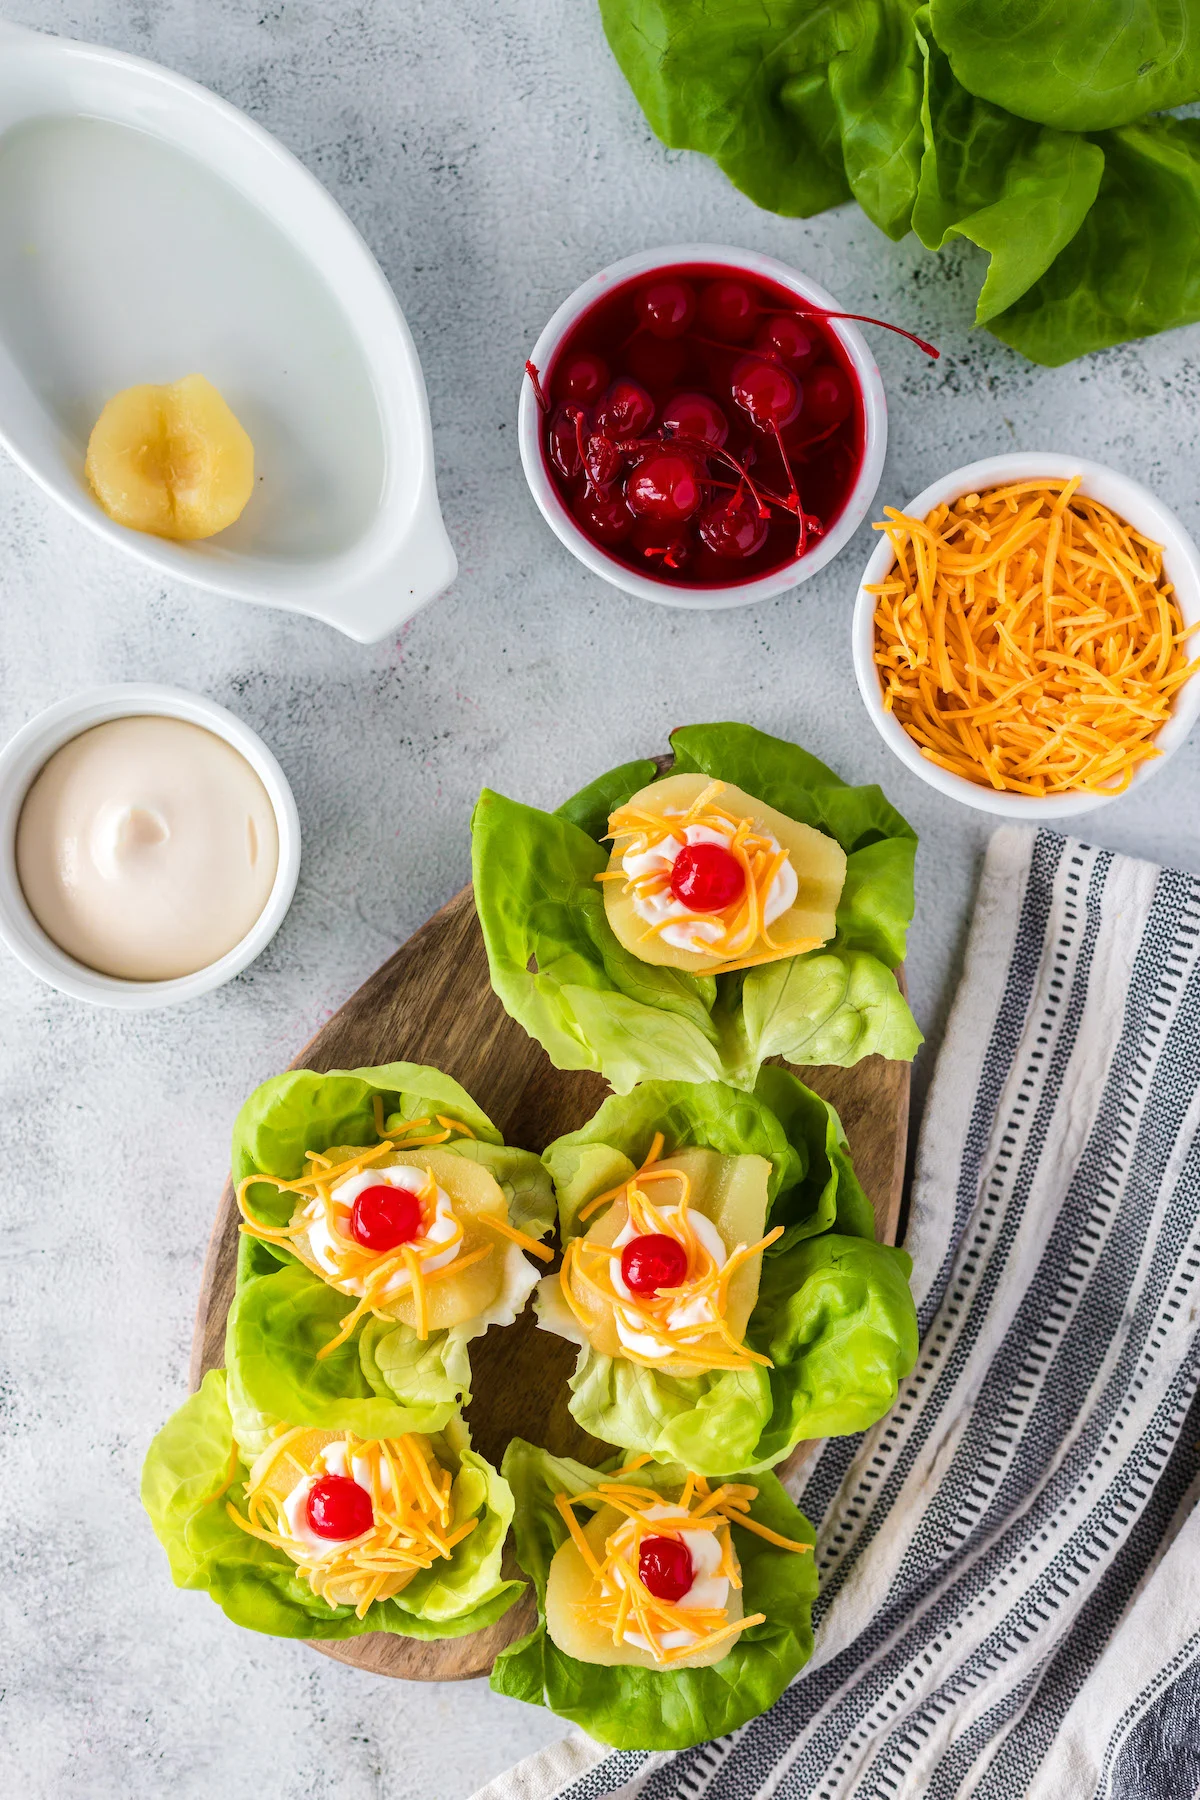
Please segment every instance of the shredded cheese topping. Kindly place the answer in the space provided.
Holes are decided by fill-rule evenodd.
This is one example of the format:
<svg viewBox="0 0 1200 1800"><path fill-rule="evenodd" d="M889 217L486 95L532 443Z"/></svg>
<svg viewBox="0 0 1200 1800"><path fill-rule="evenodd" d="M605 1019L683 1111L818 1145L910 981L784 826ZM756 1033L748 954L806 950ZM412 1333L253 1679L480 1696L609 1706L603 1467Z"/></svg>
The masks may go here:
<svg viewBox="0 0 1200 1800"><path fill-rule="evenodd" d="M685 1278L679 1286L644 1295L631 1291L620 1278L621 1247L574 1236L566 1245L559 1275L564 1301L590 1336L597 1312L611 1311L627 1360L668 1372L772 1366L769 1358L749 1348L735 1336L726 1319L729 1283L736 1270L783 1235L779 1226L754 1245L740 1244L719 1261L689 1210L691 1180L681 1170L656 1167L665 1141L659 1132L642 1167L622 1185L594 1198L579 1214L581 1222L606 1203L624 1199L633 1236L659 1234L675 1239L688 1257ZM678 1201L668 1206L654 1203L645 1190L658 1182L678 1186ZM656 1346L648 1355L635 1346L640 1339Z"/></svg>
<svg viewBox="0 0 1200 1800"><path fill-rule="evenodd" d="M296 1563L315 1594L334 1608L351 1604L362 1619L373 1602L393 1597L421 1571L451 1556L455 1547L475 1529L477 1517L453 1526L452 1477L437 1461L427 1438L413 1433L389 1440L359 1440L350 1433L327 1440L307 1462L295 1452L315 1434L307 1427L295 1427L282 1433L255 1462L246 1485L246 1513L227 1500L226 1513L242 1530L284 1552ZM305 1530L302 1521L309 1490L324 1473L350 1474L370 1495L374 1521L367 1532L348 1540L324 1540ZM280 1461L297 1477L280 1492Z"/></svg>
<svg viewBox="0 0 1200 1800"><path fill-rule="evenodd" d="M341 1320L339 1332L316 1353L323 1359L345 1342L368 1311L384 1318L380 1308L400 1288L411 1290L416 1314L415 1330L421 1339L429 1336L427 1289L431 1283L458 1275L491 1255L491 1245L460 1254L465 1231L429 1168L416 1196L422 1213L417 1237L389 1251L370 1251L349 1234L353 1195L346 1195L346 1186L390 1152L446 1143L455 1133L471 1139L475 1135L458 1120L439 1115L414 1119L400 1125L374 1146L359 1151L335 1166L320 1152L307 1151L308 1171L294 1182L254 1173L239 1183L236 1195L243 1221L240 1230L261 1240L293 1247L317 1229L325 1254L318 1263L309 1263L333 1288L358 1297L358 1305ZM252 1214L247 1197L250 1188L261 1182L299 1197L289 1225L271 1228ZM546 1261L554 1253L502 1219L480 1212L474 1222L514 1242ZM374 1095L377 1128L383 1128L382 1101Z"/></svg>
<svg viewBox="0 0 1200 1800"><path fill-rule="evenodd" d="M813 1545L790 1540L757 1523L748 1515L759 1490L746 1484L726 1483L712 1491L704 1477L689 1473L677 1503L664 1508L661 1494L620 1480L650 1459L642 1457L581 1495L556 1494L555 1503L575 1546L594 1578L584 1600L578 1604L581 1617L611 1634L614 1645L632 1642L664 1666L701 1654L766 1619L761 1612L730 1622L726 1606L692 1606L655 1597L642 1583L639 1571L641 1542L650 1535L686 1539L696 1533L713 1536L720 1558L710 1557L717 1574L736 1590L743 1586L729 1527L734 1523L781 1548L798 1553L812 1551ZM607 1538L602 1556L595 1554L573 1510L581 1504L595 1510L607 1505L626 1515L621 1525Z"/></svg>
<svg viewBox="0 0 1200 1800"><path fill-rule="evenodd" d="M597 882L619 880L650 921L641 941L677 928L681 919L703 922L705 942L693 938L684 948L715 958L711 973L729 973L816 949L822 940L810 938L777 944L771 937L768 915L779 916L775 902L782 877L789 906L796 890L788 852L751 817L738 817L716 803L726 784L713 780L683 812L662 816L631 804L619 808L609 817L607 836L621 852L624 866L597 874ZM693 912L679 903L667 913L662 903L671 899L671 873L675 858L693 828L725 846L738 862L745 878L742 894L723 911Z"/></svg>
<svg viewBox="0 0 1200 1800"><path fill-rule="evenodd" d="M1121 793L1142 763L1159 754L1153 739L1170 714L1173 696L1200 664L1186 660L1184 621L1163 567L1162 548L1097 501L1078 494L1080 477L1012 484L936 507L924 521L885 507L885 531L896 553L888 579L868 589L876 597L875 654L885 703L928 760L981 786L1038 797L1069 792Z"/></svg>

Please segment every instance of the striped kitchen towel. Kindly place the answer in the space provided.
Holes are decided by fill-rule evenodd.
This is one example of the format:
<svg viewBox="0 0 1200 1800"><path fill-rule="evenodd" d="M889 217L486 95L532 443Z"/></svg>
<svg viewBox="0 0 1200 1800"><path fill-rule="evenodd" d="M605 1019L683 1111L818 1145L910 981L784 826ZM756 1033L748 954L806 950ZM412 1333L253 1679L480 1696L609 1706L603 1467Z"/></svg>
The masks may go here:
<svg viewBox="0 0 1200 1800"><path fill-rule="evenodd" d="M921 1132L909 1238L922 1331L922 1354L892 1413L864 1437L830 1441L803 1474L799 1502L821 1524L815 1657L770 1712L730 1737L674 1756L612 1752L577 1733L494 1781L475 1800L957 1800L1193 1800L1200 1788L1200 1375L1200 880L1052 835L1002 828L990 842L967 957Z"/></svg>

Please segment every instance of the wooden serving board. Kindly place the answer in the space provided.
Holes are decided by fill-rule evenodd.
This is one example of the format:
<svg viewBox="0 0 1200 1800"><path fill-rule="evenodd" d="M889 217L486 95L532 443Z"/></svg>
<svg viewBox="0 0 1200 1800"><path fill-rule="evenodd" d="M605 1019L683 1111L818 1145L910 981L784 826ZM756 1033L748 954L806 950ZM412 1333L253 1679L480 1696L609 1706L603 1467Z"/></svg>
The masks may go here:
<svg viewBox="0 0 1200 1800"><path fill-rule="evenodd" d="M540 1152L553 1138L584 1125L609 1091L602 1077L588 1072L560 1072L494 996L472 893L467 887L430 920L325 1024L292 1065L326 1072L406 1060L434 1065L460 1082L496 1124L506 1142ZM466 1415L476 1449L498 1466L510 1439L519 1434L559 1454L596 1462L612 1451L584 1434L567 1411L567 1382L576 1361L576 1347L535 1327L532 1305L511 1328L494 1327L471 1345L473 1399ZM894 1243L901 1201L909 1101L909 1065L872 1057L849 1069L797 1069L804 1081L834 1104L842 1118L860 1180L874 1203L879 1238ZM537 1616L531 1591L493 1627L462 1638L428 1642L381 1633L312 1646L330 1657L379 1674L415 1679L450 1680L486 1675L499 1651L532 1628ZM225 1184L205 1264L189 1372L193 1391L209 1368L223 1366L225 1321L234 1291L239 1219L231 1184ZM810 1448L801 1445L781 1474L797 1466Z"/></svg>

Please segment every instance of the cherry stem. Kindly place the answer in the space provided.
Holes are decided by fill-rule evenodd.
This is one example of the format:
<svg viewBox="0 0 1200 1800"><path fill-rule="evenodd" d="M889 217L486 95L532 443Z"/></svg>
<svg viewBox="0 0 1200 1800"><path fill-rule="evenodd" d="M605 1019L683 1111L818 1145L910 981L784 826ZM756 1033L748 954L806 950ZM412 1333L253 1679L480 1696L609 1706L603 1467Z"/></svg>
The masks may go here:
<svg viewBox="0 0 1200 1800"><path fill-rule="evenodd" d="M885 321L866 315L820 309L804 309L797 312L794 316L805 318L825 319L834 318L867 323L886 329L910 341L934 360L940 359L940 351L930 343L911 332Z"/></svg>
<svg viewBox="0 0 1200 1800"><path fill-rule="evenodd" d="M548 414L551 408L551 404L542 386L536 365L530 360L525 361L525 370L533 386L538 406L544 414Z"/></svg>

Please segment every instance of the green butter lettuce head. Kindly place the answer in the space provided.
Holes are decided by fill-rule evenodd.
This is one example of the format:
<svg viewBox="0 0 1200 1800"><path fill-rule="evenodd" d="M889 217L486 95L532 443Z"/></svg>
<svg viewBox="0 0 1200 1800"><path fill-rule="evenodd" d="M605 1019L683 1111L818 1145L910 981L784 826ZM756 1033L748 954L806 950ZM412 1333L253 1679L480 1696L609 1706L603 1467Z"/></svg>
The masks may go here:
<svg viewBox="0 0 1200 1800"><path fill-rule="evenodd" d="M654 765L630 762L602 777L552 815L484 790L473 818L473 862L476 902L496 995L560 1068L596 1070L622 1095L645 1081L730 1082L751 1090L767 1058L847 1066L872 1053L910 1060L922 1039L891 970L904 959L907 927L912 915L916 834L876 787L851 787L804 750L741 724L686 727L673 733L674 772L702 772L741 788L792 818L834 836L848 857L834 940L815 952L716 979L641 962L620 944L607 921L598 876L608 865L600 840L609 812L647 784Z"/></svg>
<svg viewBox="0 0 1200 1800"><path fill-rule="evenodd" d="M367 1316L338 1350L318 1358L356 1302L325 1282L282 1247L244 1235L239 1246L237 1289L227 1324L226 1355L232 1379L251 1410L273 1419L372 1436L438 1432L470 1398L469 1342L494 1323L511 1324L524 1306L536 1273L516 1246L504 1251L504 1284L493 1307L469 1324L422 1339L405 1323ZM444 1149L486 1167L505 1193L514 1225L531 1236L542 1237L555 1220L551 1181L540 1159L529 1152L502 1144L493 1124L455 1081L423 1065L393 1064L350 1072L293 1071L267 1081L244 1103L235 1126L232 1159L235 1182L260 1172L288 1179L302 1172L306 1151L377 1141L371 1095L382 1096L386 1127L433 1114L460 1121L476 1135L446 1143ZM251 1185L246 1196L253 1213L269 1225L287 1222L295 1199L265 1183Z"/></svg>
<svg viewBox="0 0 1200 1800"><path fill-rule="evenodd" d="M361 1620L350 1607L333 1607L316 1596L285 1553L242 1531L229 1517L227 1504L240 1504L253 1450L235 1442L224 1370L207 1374L199 1390L182 1405L153 1440L143 1468L141 1499L167 1556L176 1586L205 1590L236 1624L277 1636L325 1640L346 1638L377 1630L415 1638L460 1637L495 1622L516 1600L524 1584L501 1579L501 1554L514 1506L507 1482L470 1448L465 1425L455 1417L432 1443L441 1464L452 1472L455 1525L473 1517L480 1521L448 1559L421 1573L391 1601L373 1603Z"/></svg>
<svg viewBox="0 0 1200 1800"><path fill-rule="evenodd" d="M1191 0L1086 0L1086 5L1061 4L1059 0L931 0L932 28L963 87L1024 119L1079 132L1098 131L1200 98L1200 22Z"/></svg>
<svg viewBox="0 0 1200 1800"><path fill-rule="evenodd" d="M770 1160L767 1225L783 1234L766 1252L747 1342L774 1365L680 1377L598 1352L560 1298L557 1275L544 1278L537 1302L539 1323L579 1344L580 1354L569 1387L571 1416L595 1438L715 1477L780 1461L803 1439L857 1432L878 1419L895 1401L898 1381L914 1366L917 1341L907 1253L874 1243L874 1212L855 1175L837 1112L788 1071L771 1066L762 1071L754 1095L722 1084L650 1083L606 1101L586 1126L551 1143L543 1157L555 1181L563 1243L588 1229L578 1216L591 1200L626 1181L646 1158L656 1132L663 1132L665 1153L696 1146L728 1155L757 1154Z"/></svg>
<svg viewBox="0 0 1200 1800"><path fill-rule="evenodd" d="M494 1691L549 1708L603 1742L622 1749L679 1750L736 1729L769 1708L812 1654L811 1606L818 1589L813 1553L784 1550L734 1525L733 1544L741 1565L745 1613L764 1613L765 1621L742 1632L725 1658L710 1667L668 1673L634 1667L606 1667L581 1661L561 1651L546 1632L544 1606L549 1564L568 1531L554 1503L555 1494L579 1495L591 1489L600 1472L514 1439L502 1465L516 1504L514 1524L518 1560L535 1584L540 1608L537 1628L498 1657L490 1680ZM785 1538L813 1545L816 1533L772 1475L739 1476L759 1489L749 1517ZM622 1479L676 1498L686 1473L681 1465L638 1470Z"/></svg>

